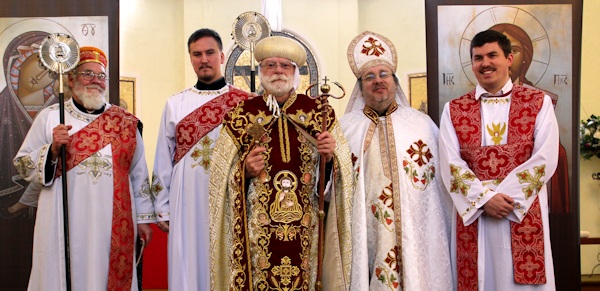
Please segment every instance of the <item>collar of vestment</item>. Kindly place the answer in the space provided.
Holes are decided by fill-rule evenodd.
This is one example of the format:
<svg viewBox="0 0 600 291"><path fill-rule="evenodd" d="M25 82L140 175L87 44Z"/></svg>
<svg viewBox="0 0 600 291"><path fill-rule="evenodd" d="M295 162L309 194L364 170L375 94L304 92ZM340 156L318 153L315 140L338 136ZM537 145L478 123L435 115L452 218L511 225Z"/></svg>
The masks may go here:
<svg viewBox="0 0 600 291"><path fill-rule="evenodd" d="M87 109L81 104L77 102L73 97L72 100L76 108L85 113L96 115L103 113L105 109L106 105L105 103L100 109L99 109L92 111L91 112Z"/></svg>
<svg viewBox="0 0 600 291"><path fill-rule="evenodd" d="M489 92L485 89L479 84L476 86L475 93L475 98L477 101L481 97L505 97L509 95L507 94L510 94L513 87L513 84L510 78L507 81L500 91L496 92Z"/></svg>
<svg viewBox="0 0 600 291"><path fill-rule="evenodd" d="M195 86L194 87L199 90L206 91L206 90L213 91L218 90L226 86L227 85L224 77L221 77L221 78L214 82L209 84L204 83L199 80L197 82Z"/></svg>
<svg viewBox="0 0 600 291"><path fill-rule="evenodd" d="M363 113L377 125L379 121L379 117L383 116L387 116L386 117L390 115L398 109L398 105L396 101L392 99L392 102L388 108L384 113L380 115L378 112L371 108L367 106L366 105L363 109Z"/></svg>

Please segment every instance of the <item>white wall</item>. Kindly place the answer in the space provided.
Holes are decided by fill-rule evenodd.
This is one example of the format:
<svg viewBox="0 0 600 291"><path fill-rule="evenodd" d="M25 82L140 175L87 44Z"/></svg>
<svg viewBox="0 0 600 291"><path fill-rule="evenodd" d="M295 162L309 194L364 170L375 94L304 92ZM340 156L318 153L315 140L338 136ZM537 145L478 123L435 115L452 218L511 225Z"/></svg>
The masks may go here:
<svg viewBox="0 0 600 291"><path fill-rule="evenodd" d="M128 77L135 77L139 109L136 114L144 124L144 137L148 167L152 170L153 160L160 119L165 100L174 93L182 90L187 85L184 81L184 63L188 60L184 57L187 51L185 44L182 40L183 30L183 21L182 0L126 0L120 2L120 75Z"/></svg>

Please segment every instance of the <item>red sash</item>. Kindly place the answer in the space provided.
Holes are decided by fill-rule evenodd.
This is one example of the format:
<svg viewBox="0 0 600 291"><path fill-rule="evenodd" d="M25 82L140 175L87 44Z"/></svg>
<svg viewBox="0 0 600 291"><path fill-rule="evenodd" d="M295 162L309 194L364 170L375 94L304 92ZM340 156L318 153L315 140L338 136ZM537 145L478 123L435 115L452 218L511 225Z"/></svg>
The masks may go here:
<svg viewBox="0 0 600 291"><path fill-rule="evenodd" d="M480 180L503 179L515 168L530 158L533 149L535 120L543 102L544 93L514 85L512 93L512 98L509 116L509 128L507 144L481 147L481 113L479 101L475 99L474 90L455 100L451 101L450 112L453 125L456 131L460 146L461 156ZM515 282L519 284L542 284L546 282L545 273L544 240L541 213L538 196L536 197L527 214L520 224L511 222L511 240ZM478 225L477 221L465 227L459 214L457 221L457 250L458 290L477 290L478 286L477 264L478 252L477 238L478 234Z"/></svg>
<svg viewBox="0 0 600 291"><path fill-rule="evenodd" d="M178 163L181 158L203 137L221 124L225 115L235 106L240 102L247 99L248 93L233 87L229 85L229 92L216 97L193 111L181 120L176 126L176 147L173 164Z"/></svg>
<svg viewBox="0 0 600 291"><path fill-rule="evenodd" d="M100 150L110 144L112 148L113 175L114 187L111 239L108 279L108 290L130 290L132 285L134 244L134 223L132 219L132 208L129 187L129 170L136 146L136 133L138 119L118 106L111 106L94 121L71 136L67 151L67 172ZM60 161L55 178L62 174Z"/></svg>

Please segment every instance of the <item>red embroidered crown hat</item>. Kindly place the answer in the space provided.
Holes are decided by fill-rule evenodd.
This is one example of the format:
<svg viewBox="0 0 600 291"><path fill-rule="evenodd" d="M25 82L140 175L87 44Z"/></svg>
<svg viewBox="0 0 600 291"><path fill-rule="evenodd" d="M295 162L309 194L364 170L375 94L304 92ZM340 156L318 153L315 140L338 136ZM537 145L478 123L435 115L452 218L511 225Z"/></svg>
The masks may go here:
<svg viewBox="0 0 600 291"><path fill-rule="evenodd" d="M397 55L396 50L391 41L384 36L370 31L364 31L364 32L355 37L349 45L347 52L348 61L353 73L358 79L365 71L374 66L381 65L385 65L390 68L392 72L396 72L397 66Z"/></svg>
<svg viewBox="0 0 600 291"><path fill-rule="evenodd" d="M103 51L98 48L89 46L85 46L80 48L80 59L78 65L78 66L83 64L86 63L93 62L98 63L105 67L106 69L107 65L107 59L106 55Z"/></svg>

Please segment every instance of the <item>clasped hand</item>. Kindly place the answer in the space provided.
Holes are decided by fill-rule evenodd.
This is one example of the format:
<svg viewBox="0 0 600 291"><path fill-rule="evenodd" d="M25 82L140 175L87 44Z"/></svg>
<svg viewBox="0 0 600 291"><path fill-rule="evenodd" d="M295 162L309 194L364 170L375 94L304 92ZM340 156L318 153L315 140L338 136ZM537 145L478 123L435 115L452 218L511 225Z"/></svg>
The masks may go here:
<svg viewBox="0 0 600 291"><path fill-rule="evenodd" d="M506 218L510 212L514 211L514 200L506 194L502 193L498 193L485 203L483 207L484 209L484 213L488 216L499 219Z"/></svg>

